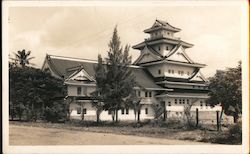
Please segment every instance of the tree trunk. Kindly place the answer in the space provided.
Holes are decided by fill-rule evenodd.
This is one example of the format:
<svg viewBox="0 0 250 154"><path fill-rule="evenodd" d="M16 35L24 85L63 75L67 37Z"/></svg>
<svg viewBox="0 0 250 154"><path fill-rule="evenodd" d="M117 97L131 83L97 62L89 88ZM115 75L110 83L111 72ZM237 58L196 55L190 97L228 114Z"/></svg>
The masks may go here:
<svg viewBox="0 0 250 154"><path fill-rule="evenodd" d="M137 120L138 124L140 121L140 110L138 110L137 115L138 113L137 117L138 115Z"/></svg>
<svg viewBox="0 0 250 154"><path fill-rule="evenodd" d="M100 114L98 110L97 109L96 115L97 117L96 122L99 123L100 119Z"/></svg>
<svg viewBox="0 0 250 154"><path fill-rule="evenodd" d="M238 121L239 116L238 115L235 111L233 115L234 121L234 123L237 123Z"/></svg>
<svg viewBox="0 0 250 154"><path fill-rule="evenodd" d="M114 123L115 119L115 115L113 114L115 114L113 110L111 112L112 116L112 120Z"/></svg>
<svg viewBox="0 0 250 154"><path fill-rule="evenodd" d="M116 108L115 112L116 118L116 124L118 121L118 110Z"/></svg>
<svg viewBox="0 0 250 154"><path fill-rule="evenodd" d="M221 111L219 123L219 130L221 130L222 117L223 115L224 109L221 110Z"/></svg>

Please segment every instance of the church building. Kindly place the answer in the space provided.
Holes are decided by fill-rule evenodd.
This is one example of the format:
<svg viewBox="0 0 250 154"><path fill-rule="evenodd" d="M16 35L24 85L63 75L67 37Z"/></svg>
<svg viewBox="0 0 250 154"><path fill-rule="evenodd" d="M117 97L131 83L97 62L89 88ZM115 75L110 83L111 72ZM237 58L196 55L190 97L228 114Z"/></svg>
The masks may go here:
<svg viewBox="0 0 250 154"><path fill-rule="evenodd" d="M133 49L137 49L140 55L130 67L136 78L137 85L134 89L137 95L141 100L142 107L140 113L141 120L148 119L153 119L155 116L155 106L163 106L165 115L169 118L183 118L185 106L191 106L191 111L199 110L199 112L210 112L221 111L221 106L210 107L205 101L209 98L208 93L208 81L201 72L201 69L205 67L205 64L194 62L187 54L193 46L193 44L186 42L174 35L182 30L164 21L156 20L152 26L144 31L145 33L149 34L149 38L138 44L133 46ZM43 65L42 70L50 71L53 76L63 79L66 86L68 94L66 98L70 101L70 118L75 119L79 119L83 118L89 120L96 120L96 109L92 105L93 99L90 95L96 88L94 67L97 65L97 61L69 57L65 57L47 54ZM127 108L118 111L120 121L121 120L135 120L134 110ZM103 111L100 116L100 120L112 120L111 112L107 111Z"/></svg>

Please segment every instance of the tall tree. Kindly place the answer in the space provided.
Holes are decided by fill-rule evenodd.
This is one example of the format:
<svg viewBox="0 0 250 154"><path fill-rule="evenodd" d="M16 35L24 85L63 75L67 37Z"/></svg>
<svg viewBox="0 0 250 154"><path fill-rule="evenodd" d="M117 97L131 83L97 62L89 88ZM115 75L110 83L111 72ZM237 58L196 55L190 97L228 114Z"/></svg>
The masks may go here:
<svg viewBox="0 0 250 154"><path fill-rule="evenodd" d="M21 51L16 51L18 52L13 54L15 54L15 58L9 58L15 61L14 62L14 63L18 63L23 69L26 65L34 65L29 61L35 57L30 57L31 51L27 51L27 53L24 49Z"/></svg>
<svg viewBox="0 0 250 154"><path fill-rule="evenodd" d="M132 93L135 82L135 77L133 76L131 68L128 67L131 65L131 56L129 56L129 48L130 48L127 44L124 49L121 46L120 37L118 36L117 27L115 27L112 38L108 45L109 49L108 52L108 56L106 59L106 64L103 68L103 63L99 55L98 65L100 69L96 69L96 73L97 89L99 91L100 97L104 101L103 109L108 110L114 113L116 122L118 121L118 111L125 106L124 104L128 103L128 99Z"/></svg>
<svg viewBox="0 0 250 154"><path fill-rule="evenodd" d="M223 112L227 115L232 115L234 118L234 122L238 122L237 121L242 111L242 89L241 68L241 62L239 62L238 66L235 68L229 68L223 71L221 70L217 71L217 72L214 77L210 78L210 82L209 87L210 91L209 93L210 97L209 102L212 106L216 105L220 103L222 107L222 114ZM222 119L222 115L221 113L221 118L219 119Z"/></svg>

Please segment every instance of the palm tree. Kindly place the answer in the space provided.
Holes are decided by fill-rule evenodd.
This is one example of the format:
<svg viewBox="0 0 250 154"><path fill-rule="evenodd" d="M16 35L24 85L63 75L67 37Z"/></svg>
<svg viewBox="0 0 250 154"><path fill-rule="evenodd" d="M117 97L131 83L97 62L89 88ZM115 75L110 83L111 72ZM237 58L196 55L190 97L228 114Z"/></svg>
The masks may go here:
<svg viewBox="0 0 250 154"><path fill-rule="evenodd" d="M34 58L36 57L29 57L31 52L32 51L28 51L26 52L24 48L22 51L17 51L17 53L14 53L16 58L10 58L15 62L17 63L18 62L21 66L23 68L27 65L35 65L29 62L29 61Z"/></svg>

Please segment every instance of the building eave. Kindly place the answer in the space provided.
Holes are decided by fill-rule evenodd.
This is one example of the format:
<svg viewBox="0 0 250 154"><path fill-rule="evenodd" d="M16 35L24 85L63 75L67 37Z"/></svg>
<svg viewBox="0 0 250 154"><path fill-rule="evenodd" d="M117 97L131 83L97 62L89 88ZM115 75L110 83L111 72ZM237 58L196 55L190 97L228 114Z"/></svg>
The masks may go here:
<svg viewBox="0 0 250 154"><path fill-rule="evenodd" d="M144 88L139 87L135 87L132 89L138 90L142 89L156 91L173 91L173 89L163 88L149 88L145 87L147 88L143 87Z"/></svg>
<svg viewBox="0 0 250 154"><path fill-rule="evenodd" d="M96 87L96 84L94 83L88 83L90 84L86 83L80 83L82 82L77 83L73 83L69 81L65 81L67 82L64 82L64 84L69 85L84 86L95 87Z"/></svg>
<svg viewBox="0 0 250 154"><path fill-rule="evenodd" d="M171 84L184 85L190 85L203 86L207 86L207 84L206 83L202 84L198 83L192 83L182 82L178 82L164 81L159 81L161 82L156 82L156 84Z"/></svg>
<svg viewBox="0 0 250 154"><path fill-rule="evenodd" d="M154 97L160 98L164 97L173 98L196 98L203 99L207 99L210 97L207 95L200 95L202 96L194 95L186 95L184 94L180 95L182 94L178 95L164 94L162 95L157 95Z"/></svg>
<svg viewBox="0 0 250 154"><path fill-rule="evenodd" d="M148 45L153 45L163 43L168 43L172 44L177 45L181 43L181 45L185 48L190 48L194 46L193 44L189 43L186 42L179 39L169 38L163 37L159 37L161 38L153 39L148 39L147 42ZM141 50L146 45L145 41L143 42L142 42L136 45L132 46L133 49L137 49Z"/></svg>
<svg viewBox="0 0 250 154"><path fill-rule="evenodd" d="M193 63L187 63L183 62L175 61L164 59L165 60L156 61L145 63L141 63L140 66L149 66L151 65L164 63L175 64L185 66L190 66L195 67L202 68L206 66L205 64Z"/></svg>

